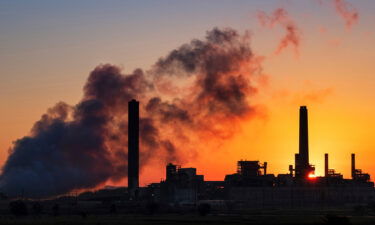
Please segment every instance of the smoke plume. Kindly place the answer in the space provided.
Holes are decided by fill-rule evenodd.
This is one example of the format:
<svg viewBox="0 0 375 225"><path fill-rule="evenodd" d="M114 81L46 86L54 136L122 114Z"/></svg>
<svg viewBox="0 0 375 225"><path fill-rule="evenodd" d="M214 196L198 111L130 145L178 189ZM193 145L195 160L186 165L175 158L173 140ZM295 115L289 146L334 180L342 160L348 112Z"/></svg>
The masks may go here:
<svg viewBox="0 0 375 225"><path fill-rule="evenodd" d="M294 48L296 55L298 55L301 36L301 32L294 22L290 17L287 11L282 8L278 8L269 16L266 12L262 11L258 11L258 19L261 26L269 28L272 28L278 25L282 27L285 31L285 35L282 37L276 50L276 54L280 54L284 49L290 46Z"/></svg>
<svg viewBox="0 0 375 225"><path fill-rule="evenodd" d="M359 18L359 15L356 9L353 8L349 3L344 0L333 0L336 10L339 14L345 21L347 28L351 28L352 26L353 25L357 23Z"/></svg>
<svg viewBox="0 0 375 225"><path fill-rule="evenodd" d="M71 191L96 187L108 181L118 182L127 176L127 102L134 98L140 101L140 158L142 167L155 158L163 163L170 162L178 163L189 159L189 156L199 153L200 142L202 138L209 137L211 141L216 142L234 135L239 122L257 115L257 108L250 100L257 91L253 78L262 74L259 58L253 54L250 48L248 34L240 34L231 28L223 29L216 28L207 32L205 40L194 40L172 51L166 56L161 58L147 71L138 69L129 74L123 73L118 67L108 64L98 66L90 74L83 90L83 98L77 105L71 106L61 102L50 109L35 123L29 135L16 141L3 167L0 179L0 190L13 198L23 193L29 197L46 197L60 195Z"/></svg>
<svg viewBox="0 0 375 225"><path fill-rule="evenodd" d="M345 0L325 0L332 3L335 9L338 14L345 22L346 27L349 29L355 24L358 22L359 18L359 12L349 3ZM324 1L322 0L316 0L319 4L323 5Z"/></svg>

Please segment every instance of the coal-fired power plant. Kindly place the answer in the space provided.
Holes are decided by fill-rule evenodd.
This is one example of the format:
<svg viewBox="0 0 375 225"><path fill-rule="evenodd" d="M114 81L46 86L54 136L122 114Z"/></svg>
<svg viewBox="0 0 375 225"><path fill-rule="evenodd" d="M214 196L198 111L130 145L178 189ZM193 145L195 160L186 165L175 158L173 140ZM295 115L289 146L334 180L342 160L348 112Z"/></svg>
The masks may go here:
<svg viewBox="0 0 375 225"><path fill-rule="evenodd" d="M309 153L308 118L308 110L306 106L301 106L299 112L299 150L295 157L295 165L289 165L289 173L276 175L267 173L267 162L253 161L240 160L237 164L237 171L233 174L226 175L224 181L204 181L204 175L197 175L195 168L182 168L178 165L168 164L167 169L166 179L160 183L151 184L146 188L149 195L153 200L167 203L184 202L189 202L195 204L199 201L209 201L213 200L211 204L217 204L217 200L235 202L242 207L249 208L276 207L305 207L340 206L354 204L365 204L375 199L374 183L370 181L370 175L355 167L355 155L352 153L351 171L352 179L344 179L342 174L338 173L333 169L329 169L328 152L324 156L324 177L315 176L315 167L309 163Z"/></svg>
<svg viewBox="0 0 375 225"><path fill-rule="evenodd" d="M128 187L130 195L133 197L136 195L137 190L139 187L139 102L133 99L128 104Z"/></svg>
<svg viewBox="0 0 375 225"><path fill-rule="evenodd" d="M204 175L200 174L196 168L187 168L171 163L167 163L165 178L157 183L152 183L143 187L139 186L140 151L139 147L142 140L143 129L140 125L140 103L134 99L128 102L128 187L117 188L113 187L95 192L83 193L77 197L89 201L103 201L107 204L110 201L123 202L130 211L145 203L161 203L168 210L168 205L173 207L177 205L180 207L197 206L202 203L207 203L214 207L236 207L240 209L279 208L308 208L335 207L372 204L375 199L374 183L370 181L370 175L359 170L355 154L348 155L348 165L351 161L351 178L344 178L342 174L330 168L328 152L324 154L324 176L315 176L315 168L309 160L309 153L308 110L306 106L301 106L299 110L299 134L299 146L298 151L295 155L295 165L289 165L289 170L277 175L269 173L268 169L270 164L259 160L239 160L233 167L233 173L225 175L224 180L205 181ZM314 142L318 140L310 140Z"/></svg>

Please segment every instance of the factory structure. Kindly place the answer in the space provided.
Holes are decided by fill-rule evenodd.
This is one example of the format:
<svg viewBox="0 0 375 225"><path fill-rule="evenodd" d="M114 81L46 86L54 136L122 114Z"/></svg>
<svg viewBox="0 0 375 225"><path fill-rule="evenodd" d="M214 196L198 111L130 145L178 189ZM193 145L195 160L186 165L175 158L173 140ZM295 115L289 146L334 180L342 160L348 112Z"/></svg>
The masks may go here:
<svg viewBox="0 0 375 225"><path fill-rule="evenodd" d="M375 201L374 183L370 181L370 175L357 168L355 154L351 154L351 171L351 179L344 179L342 174L338 173L333 169L329 168L329 155L325 154L324 176L315 176L315 167L309 163L308 118L308 111L306 106L301 106L299 114L299 151L294 157L295 165L289 165L289 173L276 175L267 173L267 162L251 161L237 161L237 172L225 176L223 181L205 181L203 175L198 175L195 168L186 168L170 163L166 166L165 179L158 183L153 183L145 187L139 187L139 102L132 100L129 104L129 136L128 147L129 151L128 192L130 199L135 200L145 199L168 204L191 204L195 205L203 201L213 204L250 208L279 207L290 207L294 208L303 207L341 206L351 204L365 204Z"/></svg>

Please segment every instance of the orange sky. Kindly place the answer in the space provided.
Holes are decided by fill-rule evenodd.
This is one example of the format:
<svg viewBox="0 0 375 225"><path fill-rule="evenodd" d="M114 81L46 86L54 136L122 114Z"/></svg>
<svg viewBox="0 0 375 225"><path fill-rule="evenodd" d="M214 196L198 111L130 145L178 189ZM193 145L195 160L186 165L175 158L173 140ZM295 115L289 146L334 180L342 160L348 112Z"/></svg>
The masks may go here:
<svg viewBox="0 0 375 225"><path fill-rule="evenodd" d="M4 162L13 141L27 135L32 125L49 107L62 100L71 104L77 103L82 95L82 87L90 71L97 65L104 62L120 65L127 73L137 67L148 68L161 56L165 55L171 50L195 37L201 38L205 31L215 26L230 26L241 30L248 29L252 30L252 46L257 55L265 56L264 73L268 75L268 84L260 88L252 102L263 108L266 116L246 121L241 125L241 130L231 139L212 149L200 149L198 157L186 163L183 167L197 167L198 173L205 175L206 180L222 180L226 174L235 172L237 161L241 159L267 161L270 173L286 173L289 165L294 163L294 155L298 150L298 114L300 105L307 105L309 110L310 154L311 164L316 165L316 175L323 175L324 153L330 153L330 166L348 178L350 174L350 153L357 153L357 166L375 177L375 136L373 130L375 126L375 107L374 103L375 71L375 19L373 13L375 6L374 1L364 1L354 5L360 13L360 21L348 30L344 22L329 7L321 8L307 4L299 3L289 6L282 1L272 1L272 4L262 4L251 1L228 8L227 3L221 2L213 7L219 11L216 15L206 6L209 13L198 11L195 17L194 8L186 8L186 15L170 15L176 19L174 23L163 17L150 18L146 16L142 19L120 14L123 18L112 17L104 18L101 25L108 35L101 35L86 17L74 15L85 31L70 30L69 25L75 21L54 19L50 23L42 18L32 19L30 31L25 26L29 25L25 21L9 26L17 21L4 20L0 25L7 29L9 35L0 40L3 51L0 55L0 163ZM281 29L264 29L254 20L256 10L271 11L277 7L285 5L303 33L298 57L290 47L278 55L273 54L283 33ZM154 164L143 169L140 183L145 184L158 181L164 177L164 166ZM0 20L16 15L18 6L12 6L9 15L0 14ZM47 28L57 23L61 28L48 32ZM38 34L32 31L33 25L42 32L41 41ZM130 17L137 21L136 25L128 24ZM162 32L154 32L153 26L161 27ZM185 7L177 4L172 6L181 9ZM145 15L147 10L138 5ZM190 18L194 16L189 23L183 17ZM55 37L55 31L59 31L59 37Z"/></svg>

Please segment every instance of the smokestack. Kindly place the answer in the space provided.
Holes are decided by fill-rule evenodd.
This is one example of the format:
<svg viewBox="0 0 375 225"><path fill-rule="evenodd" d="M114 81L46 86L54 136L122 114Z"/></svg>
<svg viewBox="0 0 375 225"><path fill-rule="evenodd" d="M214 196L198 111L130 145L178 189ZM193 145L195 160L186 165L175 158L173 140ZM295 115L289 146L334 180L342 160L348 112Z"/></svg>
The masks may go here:
<svg viewBox="0 0 375 225"><path fill-rule="evenodd" d="M136 189L139 187L139 102L133 99L128 104L128 185L129 193L134 197Z"/></svg>
<svg viewBox="0 0 375 225"><path fill-rule="evenodd" d="M304 168L308 168L309 164L308 142L308 114L307 107L305 106L301 106L300 109L300 115L299 134L299 159L300 165Z"/></svg>
<svg viewBox="0 0 375 225"><path fill-rule="evenodd" d="M264 175L267 175L267 164L269 163L265 162L264 163Z"/></svg>
<svg viewBox="0 0 375 225"><path fill-rule="evenodd" d="M351 154L351 169L352 179L356 178L355 177L355 169L356 171L355 164L355 154Z"/></svg>
<svg viewBox="0 0 375 225"><path fill-rule="evenodd" d="M325 153L325 173L324 173L326 178L327 176L328 178L328 172L329 166L328 162L329 164L328 159L328 155L329 154Z"/></svg>

